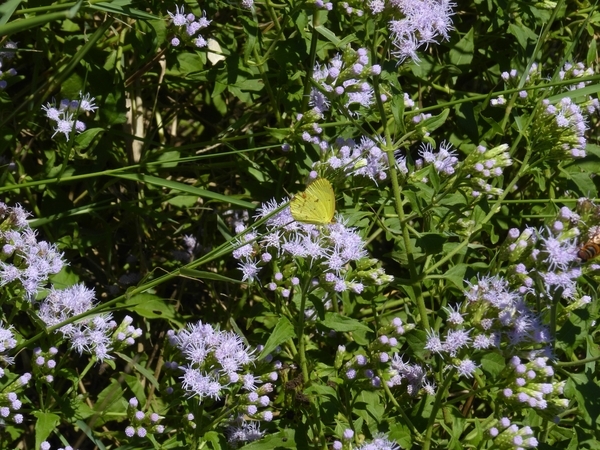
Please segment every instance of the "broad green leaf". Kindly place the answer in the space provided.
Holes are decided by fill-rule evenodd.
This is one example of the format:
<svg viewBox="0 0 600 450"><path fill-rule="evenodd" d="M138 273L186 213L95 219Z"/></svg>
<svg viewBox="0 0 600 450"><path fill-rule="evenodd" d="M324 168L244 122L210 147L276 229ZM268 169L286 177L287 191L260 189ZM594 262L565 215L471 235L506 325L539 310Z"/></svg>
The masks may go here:
<svg viewBox="0 0 600 450"><path fill-rule="evenodd" d="M261 439L248 444L239 448L238 450L254 450L295 449L297 448L296 443L295 431L291 429L285 429L275 433L266 435Z"/></svg>
<svg viewBox="0 0 600 450"><path fill-rule="evenodd" d="M474 46L474 28L471 28L461 39L460 41L453 46L449 53L450 62L457 66L466 66L470 65L473 58Z"/></svg>
<svg viewBox="0 0 600 450"><path fill-rule="evenodd" d="M135 312L141 316L152 319L156 318L171 319L175 317L175 313L172 305L159 296L147 293L141 293L126 299L118 305L123 305L127 307L127 309Z"/></svg>
<svg viewBox="0 0 600 450"><path fill-rule="evenodd" d="M325 318L320 323L324 326L338 332L357 332L355 331L372 332L371 328L359 321L342 315L338 313L330 312L325 314Z"/></svg>
<svg viewBox="0 0 600 450"><path fill-rule="evenodd" d="M450 109L445 109L440 114L431 117L427 119L420 123L420 126L430 132L435 130L444 124L447 119L450 112Z"/></svg>
<svg viewBox="0 0 600 450"><path fill-rule="evenodd" d="M484 373L488 376L493 378L497 378L504 369L506 365L505 359L500 353L492 351L484 354L481 358L481 368Z"/></svg>
<svg viewBox="0 0 600 450"><path fill-rule="evenodd" d="M115 352L119 357L126 361L134 367L135 367L137 371L145 377L156 389L160 389L160 384L151 371L147 369L143 366L138 363L131 358L124 354L119 352Z"/></svg>
<svg viewBox="0 0 600 450"><path fill-rule="evenodd" d="M60 417L56 414L48 412L38 411L33 411L32 414L37 418L35 426L35 430L36 448L40 448L41 443L47 440L47 439L57 426L60 421Z"/></svg>
<svg viewBox="0 0 600 450"><path fill-rule="evenodd" d="M289 320L285 317L281 317L277 323L266 344L259 357L260 359L269 354L278 346L283 343L290 339L294 338L296 334L294 327Z"/></svg>
<svg viewBox="0 0 600 450"><path fill-rule="evenodd" d="M320 25L313 28L326 39L332 43L338 48L340 47L340 40L336 35L336 34L331 31L323 25Z"/></svg>
<svg viewBox="0 0 600 450"><path fill-rule="evenodd" d="M466 271L469 267L467 264L457 264L444 273L442 276L450 281L458 288L462 290L465 286L464 279Z"/></svg>

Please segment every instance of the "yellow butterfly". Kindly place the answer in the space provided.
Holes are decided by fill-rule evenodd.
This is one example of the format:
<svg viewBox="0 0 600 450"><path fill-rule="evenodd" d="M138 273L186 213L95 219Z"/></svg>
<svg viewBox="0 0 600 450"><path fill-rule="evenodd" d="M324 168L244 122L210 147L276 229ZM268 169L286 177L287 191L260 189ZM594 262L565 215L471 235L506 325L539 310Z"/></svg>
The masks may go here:
<svg viewBox="0 0 600 450"><path fill-rule="evenodd" d="M291 214L296 221L317 225L325 225L332 222L335 214L335 194L329 181L324 178L318 178L307 187L305 191L294 196L290 203Z"/></svg>

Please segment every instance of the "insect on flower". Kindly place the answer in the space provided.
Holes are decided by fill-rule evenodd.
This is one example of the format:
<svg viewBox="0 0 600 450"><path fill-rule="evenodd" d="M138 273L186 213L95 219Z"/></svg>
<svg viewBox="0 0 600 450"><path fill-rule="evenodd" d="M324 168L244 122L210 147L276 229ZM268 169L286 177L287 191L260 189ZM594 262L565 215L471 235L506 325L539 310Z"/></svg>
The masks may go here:
<svg viewBox="0 0 600 450"><path fill-rule="evenodd" d="M581 262L586 262L594 258L600 254L600 227L597 227L594 233L590 234L590 239L578 250L577 256L583 261Z"/></svg>
<svg viewBox="0 0 600 450"><path fill-rule="evenodd" d="M329 181L324 178L318 178L308 186L304 192L298 194L291 200L290 205L292 217L297 221L310 224L319 225L325 225L334 221L335 207L335 194Z"/></svg>

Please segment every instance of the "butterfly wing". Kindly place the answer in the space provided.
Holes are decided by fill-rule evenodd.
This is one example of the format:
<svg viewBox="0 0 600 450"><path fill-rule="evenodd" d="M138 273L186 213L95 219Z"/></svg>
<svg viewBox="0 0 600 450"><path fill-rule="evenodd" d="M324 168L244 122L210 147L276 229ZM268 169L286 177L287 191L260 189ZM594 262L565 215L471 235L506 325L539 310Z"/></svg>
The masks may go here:
<svg viewBox="0 0 600 450"><path fill-rule="evenodd" d="M332 187L328 180L323 178L319 178L309 185L305 191L296 195L291 201L290 206L291 212L294 219L301 222L318 225L324 225L332 222L335 211L335 195Z"/></svg>

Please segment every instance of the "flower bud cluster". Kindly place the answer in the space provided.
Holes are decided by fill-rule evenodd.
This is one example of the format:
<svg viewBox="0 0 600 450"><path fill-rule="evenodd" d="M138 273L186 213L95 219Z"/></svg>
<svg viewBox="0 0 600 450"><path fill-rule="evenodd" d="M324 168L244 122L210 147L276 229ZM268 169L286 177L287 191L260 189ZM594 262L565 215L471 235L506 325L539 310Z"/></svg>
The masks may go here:
<svg viewBox="0 0 600 450"><path fill-rule="evenodd" d="M538 444L537 440L533 435L533 431L528 425L520 428L515 424L511 424L511 422L508 418L504 417L497 422L496 425L489 429L489 435L493 438L494 448L498 448L500 450L516 450L528 448L536 448Z"/></svg>
<svg viewBox="0 0 600 450"><path fill-rule="evenodd" d="M325 2L322 0L311 0L311 2L317 9L321 9L325 10L330 11L333 9L333 3L331 2Z"/></svg>
<svg viewBox="0 0 600 450"><path fill-rule="evenodd" d="M329 102L334 101L342 105L352 114L358 114L358 108L369 108L374 102L374 90L368 80L372 76L381 74L381 65L371 65L367 50L363 48L357 50L347 47L342 54L338 54L325 66L316 65L313 72L313 79L319 88L313 88L310 95L310 105L322 116L329 108Z"/></svg>
<svg viewBox="0 0 600 450"><path fill-rule="evenodd" d="M538 240L538 235L535 229L531 227L526 227L522 232L517 228L511 228L508 232L507 238L500 248L500 258L511 263L521 262L530 254L531 250L535 247Z"/></svg>
<svg viewBox="0 0 600 450"><path fill-rule="evenodd" d="M51 450L51 448L52 448L50 443L46 441L43 441L40 445L40 450ZM56 450L74 450L74 448L72 446L68 445L65 447L60 447Z"/></svg>
<svg viewBox="0 0 600 450"><path fill-rule="evenodd" d="M7 79L8 79L17 75L17 71L13 68L8 68L7 63L15 56L15 52L17 48L17 43L10 41L6 41L3 45L3 49L0 49L0 90L4 90L8 84Z"/></svg>
<svg viewBox="0 0 600 450"><path fill-rule="evenodd" d="M273 391L272 381L277 381L278 375L266 361L256 362L254 351L244 345L241 338L235 333L216 330L210 325L199 322L195 324L188 324L187 328L177 332L169 331L168 336L171 344L179 350L187 365L178 368L184 373L181 377L183 389L191 396L197 396L200 402L219 399L230 393L235 394L228 397L236 405L229 405L232 410L254 420L270 421L273 417L272 412L266 408L271 405L268 395ZM263 373L257 376L252 369Z"/></svg>
<svg viewBox="0 0 600 450"><path fill-rule="evenodd" d="M471 195L476 198L483 194L487 196L495 195L497 196L502 194L503 190L492 186L487 182L491 178L503 176L503 168L512 165L512 160L508 154L508 144L502 144L489 150L484 145L479 145L476 150L470 153L462 164L463 168L470 176L468 181L472 190Z"/></svg>
<svg viewBox="0 0 600 450"><path fill-rule="evenodd" d="M59 350L55 347L50 347L46 352L39 348L34 349L32 365L34 378L50 384L54 382L54 374L57 363L55 357Z"/></svg>
<svg viewBox="0 0 600 450"><path fill-rule="evenodd" d="M120 325L117 327L112 336L112 347L114 351L120 351L127 347L132 345L135 343L135 339L139 338L142 334L141 328L136 328L131 325L133 321L132 317L126 315Z"/></svg>
<svg viewBox="0 0 600 450"><path fill-rule="evenodd" d="M130 438L137 436L144 439L146 436L156 434L162 434L165 428L159 421L164 418L155 413L145 413L142 411L137 409L139 405L138 399L134 397L129 400L127 411L127 416L131 424L125 428L125 435Z"/></svg>
<svg viewBox="0 0 600 450"><path fill-rule="evenodd" d="M63 133L67 142L73 131L80 133L86 130L86 123L76 119L78 115L96 111L98 107L94 104L95 98L91 97L89 93L84 94L80 91L78 100L62 99L58 106L54 99L41 108L45 111L47 118L54 122L54 131L53 138L58 133Z"/></svg>
<svg viewBox="0 0 600 450"><path fill-rule="evenodd" d="M536 116L532 124L532 138L533 148L537 151L547 151L550 157L561 159L565 157L570 158L582 158L586 156L585 148L587 143L584 132L588 129L585 118L580 107L570 97L564 97L555 105L551 104L547 98L542 101L543 107Z"/></svg>
<svg viewBox="0 0 600 450"><path fill-rule="evenodd" d="M387 177L388 161L387 155L380 147L379 143L366 137L362 137L359 143L352 139L337 138L334 144L329 146L324 155L326 159L323 163L319 162L313 164L313 170L317 171L323 166L326 171L330 171L336 174L341 172L345 176L352 176L367 177L376 182L385 180Z"/></svg>
<svg viewBox="0 0 600 450"><path fill-rule="evenodd" d="M336 368L341 369L346 379L365 387L378 389L382 387L382 383L386 383L389 388L400 386L411 396L417 395L422 387L429 384L426 378L426 372L422 367L416 364L410 364L403 361L403 356L396 352L399 346L398 338L414 328L414 324L404 324L400 318L396 317L387 325L381 327L378 331L378 337L368 345L364 353L352 355L347 352L344 346L338 347L335 362Z"/></svg>
<svg viewBox="0 0 600 450"><path fill-rule="evenodd" d="M401 447L394 441L390 439L385 433L377 433L372 440L363 442L360 446L353 446L354 440L353 441L354 432L350 429L346 429L341 441L337 440L332 443L332 450L400 450Z"/></svg>
<svg viewBox="0 0 600 450"><path fill-rule="evenodd" d="M350 428L348 428L343 431L341 438L341 441L336 440L331 447L335 450L347 450L345 449L351 450L354 437L354 431Z"/></svg>
<svg viewBox="0 0 600 450"><path fill-rule="evenodd" d="M5 425L9 420L17 424L22 424L24 418L22 414L15 411L21 410L22 404L21 400L19 400L18 395L29 382L32 374L26 373L2 388L2 392L0 392L0 426ZM3 370L0 374L0 378L3 376Z"/></svg>
<svg viewBox="0 0 600 450"><path fill-rule="evenodd" d="M176 13L167 12L172 20L172 24L176 27L178 35L173 37L171 40L171 44L174 48L182 44L181 43L193 45L198 48L202 48L208 46L207 40L200 34L196 35L197 32L209 26L211 21L206 18L206 13L203 11L203 16L196 20L196 16L191 13L185 14L184 5L180 6L176 6Z"/></svg>
<svg viewBox="0 0 600 450"><path fill-rule="evenodd" d="M580 89L591 82L579 82L572 85L551 88L551 94L558 94L564 91L565 95L554 105L546 98L542 100L542 108L536 111L531 127L531 146L540 157L548 156L555 159L572 158L582 158L586 156L585 148L587 141L584 134L588 128L586 124L586 116L600 111L600 104L598 100L588 96L583 99L574 100L568 96L568 92L575 89ZM574 65L569 63L565 65L559 76L561 80L576 80L582 77L593 75L593 70L580 63ZM533 64L523 87L533 87L542 82L543 78L540 70L537 64ZM517 105L532 107L538 102L539 96L529 94L536 91L522 90L517 98ZM510 88L517 87L521 81L517 71L513 69L509 72L503 72L501 76ZM491 100L492 106L503 106L507 103L503 96Z"/></svg>
<svg viewBox="0 0 600 450"><path fill-rule="evenodd" d="M0 286L5 292L9 288L13 289L12 294L24 296L27 300L32 301L41 289L47 282L49 276L58 273L64 265L63 256L58 250L56 246L45 241L38 241L36 232L32 230L26 220L29 215L21 206L9 207L0 201Z"/></svg>
<svg viewBox="0 0 600 450"><path fill-rule="evenodd" d="M533 63L530 68L523 86L525 88L534 86L543 81L541 69L537 63ZM519 87L521 77L516 69L512 69L501 73L501 77L506 84L507 88L512 89ZM528 90L522 89L517 97L517 104L524 105L533 105L536 100L536 96L530 96ZM491 106L503 106L506 104L506 100L502 94L500 96L490 101Z"/></svg>
<svg viewBox="0 0 600 450"><path fill-rule="evenodd" d="M554 375L554 369L547 364L548 358L542 357L537 357L528 362L524 362L517 356L513 356L502 377L508 382L499 397L508 403L524 408L533 408L541 410L547 410L553 414L557 414L568 407L568 402L567 398L559 398L563 393L566 381L555 381L547 382L548 378Z"/></svg>
<svg viewBox="0 0 600 450"><path fill-rule="evenodd" d="M592 67L587 67L581 62L579 62L574 64L570 63L566 63L563 68L559 73L559 80L576 80L580 78L586 77L590 77L594 75L594 71ZM568 88L570 90L582 89L583 88L591 83L591 81L581 81L578 83L573 85L569 85ZM596 111L597 109L598 101L599 100L595 99ZM592 110L590 114L593 112Z"/></svg>

